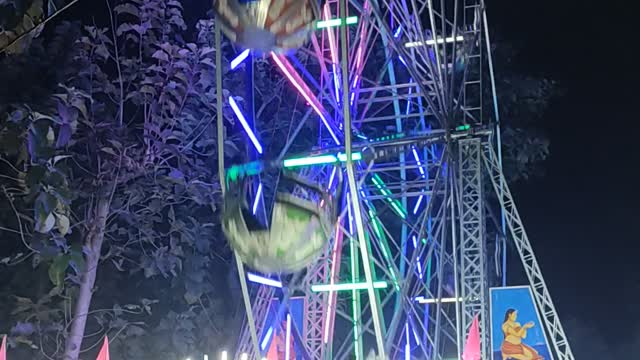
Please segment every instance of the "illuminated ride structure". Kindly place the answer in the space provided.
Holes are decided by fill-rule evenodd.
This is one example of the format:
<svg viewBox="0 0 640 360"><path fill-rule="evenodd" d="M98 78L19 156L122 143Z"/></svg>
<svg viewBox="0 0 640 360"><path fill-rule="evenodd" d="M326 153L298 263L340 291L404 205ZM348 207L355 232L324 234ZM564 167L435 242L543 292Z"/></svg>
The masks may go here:
<svg viewBox="0 0 640 360"><path fill-rule="evenodd" d="M381 0L327 0L316 5L304 0L262 0L250 2L220 0L214 4L220 26L216 26L219 148L223 153L224 107L244 131L250 163L219 165L226 191L223 225L235 252L247 314L234 358L258 359L282 352L286 358L323 359L362 359L372 349L380 359L457 359L462 355L466 334L475 316L479 317L483 359L490 359L489 287L506 285L506 240L511 238L521 258L555 360L574 359L513 199L501 169L500 131L486 14L483 0ZM283 96L299 96L301 116L291 115L291 135L280 154L265 154L259 130L255 128L252 90L241 105L232 97L223 98L221 43L222 32L238 44L237 57L227 66L250 77L260 55L273 62L290 85ZM262 181L274 171L282 175L275 188L267 190ZM307 144L307 153L288 152L293 144ZM301 129L318 129L312 145ZM260 47L261 54L242 48L242 44ZM285 346L276 351L270 346L276 339ZM291 303L302 308L294 320Z"/></svg>

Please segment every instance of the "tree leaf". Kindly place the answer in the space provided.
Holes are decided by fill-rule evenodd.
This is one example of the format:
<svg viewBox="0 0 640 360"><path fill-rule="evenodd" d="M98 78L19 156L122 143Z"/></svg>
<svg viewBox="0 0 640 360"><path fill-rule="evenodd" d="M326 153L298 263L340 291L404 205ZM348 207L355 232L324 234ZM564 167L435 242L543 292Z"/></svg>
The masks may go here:
<svg viewBox="0 0 640 360"><path fill-rule="evenodd" d="M64 255L57 257L54 261L50 266L48 271L50 280L56 287L60 287L64 281L66 270L69 264L69 260L70 260L68 255Z"/></svg>
<svg viewBox="0 0 640 360"><path fill-rule="evenodd" d="M159 60L168 62L169 60L169 56L162 50L157 50L157 51L153 53L152 58L158 59Z"/></svg>
<svg viewBox="0 0 640 360"><path fill-rule="evenodd" d="M70 221L68 217L64 215L59 214L55 213L56 218L56 222L57 228L61 235L65 236L68 232L70 227Z"/></svg>
<svg viewBox="0 0 640 360"><path fill-rule="evenodd" d="M44 220L45 221L40 222L36 222L36 231L42 233L47 233L52 230L55 225L55 217L53 213L49 213Z"/></svg>

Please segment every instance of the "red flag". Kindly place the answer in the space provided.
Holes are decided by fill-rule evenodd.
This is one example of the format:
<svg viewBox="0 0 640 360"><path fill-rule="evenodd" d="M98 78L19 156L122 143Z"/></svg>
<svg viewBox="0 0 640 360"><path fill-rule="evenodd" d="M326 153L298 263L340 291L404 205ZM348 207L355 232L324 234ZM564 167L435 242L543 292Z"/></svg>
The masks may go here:
<svg viewBox="0 0 640 360"><path fill-rule="evenodd" d="M109 360L109 345L108 338L106 335L104 341L102 348L99 353L96 360ZM2 359L0 358L0 360L4 360Z"/></svg>
<svg viewBox="0 0 640 360"><path fill-rule="evenodd" d="M480 337L478 315L476 315L469 330L464 350L462 356L463 360L481 360L481 354Z"/></svg>
<svg viewBox="0 0 640 360"><path fill-rule="evenodd" d="M4 335L2 339L2 342L0 346L0 360L5 360L7 359L6 354L6 335Z"/></svg>

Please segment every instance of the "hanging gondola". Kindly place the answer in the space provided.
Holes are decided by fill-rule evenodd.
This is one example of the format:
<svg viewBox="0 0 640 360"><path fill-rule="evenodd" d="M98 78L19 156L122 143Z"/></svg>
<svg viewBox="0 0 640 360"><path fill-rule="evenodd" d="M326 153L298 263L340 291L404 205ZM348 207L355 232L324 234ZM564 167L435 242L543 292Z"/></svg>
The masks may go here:
<svg viewBox="0 0 640 360"><path fill-rule="evenodd" d="M239 256L243 263L255 270L265 273L278 273L283 274L294 273L303 269L315 261L322 253L332 235L336 218L342 179L341 172L337 171L339 178L336 193L332 195L320 185L312 183L293 173L284 173L278 185L269 226L262 225L249 206L246 195L252 177L245 177L229 182L224 201L223 230L231 246Z"/></svg>
<svg viewBox="0 0 640 360"><path fill-rule="evenodd" d="M218 22L221 26L221 31L232 41L246 48L260 51L264 53L273 52L280 53L299 48L308 40L313 29L314 23L319 14L319 6L316 0L216 0L214 6Z"/></svg>

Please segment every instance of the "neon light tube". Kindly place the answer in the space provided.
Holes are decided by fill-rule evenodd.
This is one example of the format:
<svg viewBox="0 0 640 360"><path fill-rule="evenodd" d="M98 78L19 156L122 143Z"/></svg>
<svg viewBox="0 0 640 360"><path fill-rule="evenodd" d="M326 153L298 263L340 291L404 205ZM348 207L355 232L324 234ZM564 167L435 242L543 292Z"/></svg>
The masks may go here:
<svg viewBox="0 0 640 360"><path fill-rule="evenodd" d="M302 81L297 79L292 72L288 69L283 60L285 60L274 53L270 53L272 57L280 69L309 104L320 117L333 139L337 145L341 145L341 144L336 135L331 128L326 117L321 109L321 105L316 98L311 96L311 92Z"/></svg>
<svg viewBox="0 0 640 360"><path fill-rule="evenodd" d="M247 277L249 281L260 284L264 285L278 288L282 288L282 283L279 281L268 278L251 273L247 273Z"/></svg>
<svg viewBox="0 0 640 360"><path fill-rule="evenodd" d="M222 351L221 354L220 360L227 360L228 356L228 352L226 351Z"/></svg>
<svg viewBox="0 0 640 360"><path fill-rule="evenodd" d="M256 214L257 209L262 193L262 185L260 182L258 189L256 193L256 197L255 197L253 206L252 210L254 215Z"/></svg>
<svg viewBox="0 0 640 360"><path fill-rule="evenodd" d="M406 211L399 202L395 199L389 198L392 194L384 185L384 183L378 175L376 173L372 178L375 185L382 194L388 198L386 198L391 206L396 212L398 215L404 219L407 215Z"/></svg>
<svg viewBox="0 0 640 360"><path fill-rule="evenodd" d="M273 327L269 327L261 343L261 350L264 350L268 344L273 332Z"/></svg>
<svg viewBox="0 0 640 360"><path fill-rule="evenodd" d="M248 56L250 53L250 49L246 49L237 56L236 58L231 61L230 66L231 70L233 70L237 68Z"/></svg>
<svg viewBox="0 0 640 360"><path fill-rule="evenodd" d="M402 26L399 26L394 33L394 38L398 38L402 32Z"/></svg>
<svg viewBox="0 0 640 360"><path fill-rule="evenodd" d="M405 333L406 337L405 350L405 360L409 360L411 359L411 355L410 350L411 352L410 345L409 332L409 328L408 321L405 325Z"/></svg>
<svg viewBox="0 0 640 360"><path fill-rule="evenodd" d="M455 299L457 298L451 298L431 299L427 299L422 296L415 298L415 301L421 304L432 304L440 302L441 303L452 303L464 301L462 297Z"/></svg>
<svg viewBox="0 0 640 360"><path fill-rule="evenodd" d="M361 283L348 283L336 284L314 285L311 286L311 290L314 292L340 291L355 290L366 290L368 285L365 281ZM384 289L388 287L387 281L375 281L373 284L374 289Z"/></svg>
<svg viewBox="0 0 640 360"><path fill-rule="evenodd" d="M351 16L346 18L346 22L345 20L344 22L342 18L337 18L325 20L318 21L316 24L316 29L320 29L345 25L350 25L357 24L358 22L358 17L356 16Z"/></svg>
<svg viewBox="0 0 640 360"><path fill-rule="evenodd" d="M299 158L285 159L283 162L283 166L287 168L294 167L337 163L338 162L346 162L346 155L341 153L336 154L338 155L326 155L314 156ZM352 160L357 161L362 160L362 154L358 152L354 152L352 155Z"/></svg>
<svg viewBox="0 0 640 360"><path fill-rule="evenodd" d="M420 195L417 201L415 206L414 207L413 213L414 215L417 214L418 211L421 203L423 199L423 195Z"/></svg>
<svg viewBox="0 0 640 360"><path fill-rule="evenodd" d="M329 46L331 55L332 63L332 68L334 87L336 100L339 105L340 101L339 83L338 76L338 70L337 66L338 62L336 42L334 38L334 33L331 29L327 29L327 35L329 39ZM329 3L325 3L323 10L325 20L329 20L331 16L330 12Z"/></svg>
<svg viewBox="0 0 640 360"><path fill-rule="evenodd" d="M458 36L454 39L453 37L441 38L436 39L438 40L428 40L423 42L417 41L419 42L409 42L404 45L406 48L417 47L427 45L432 45L436 44L437 41L438 44L449 43L465 41L463 36Z"/></svg>
<svg viewBox="0 0 640 360"><path fill-rule="evenodd" d="M330 189L332 187L333 181L334 181L337 169L338 168L334 167L330 176L330 178L328 188Z"/></svg>
<svg viewBox="0 0 640 360"><path fill-rule="evenodd" d="M228 99L231 106L236 116L258 152L258 153L263 154L263 149L257 138L249 126L244 116L240 110L233 97L230 96Z"/></svg>
<svg viewBox="0 0 640 360"><path fill-rule="evenodd" d="M339 239L340 229L340 222L337 222L334 240L334 244L332 252L332 260L330 278L330 282L333 286L335 277L337 262L337 256ZM333 292L330 292L329 297L327 309L326 321L325 322L324 336L323 340L326 345L328 343L331 315L332 309L332 305L334 297Z"/></svg>
<svg viewBox="0 0 640 360"><path fill-rule="evenodd" d="M242 353L240 357L240 360L249 360L249 355L246 353Z"/></svg>
<svg viewBox="0 0 640 360"><path fill-rule="evenodd" d="M285 349L285 356L286 360L290 360L290 351L291 345L290 347L291 337L291 318L290 314L287 314L286 325L285 344L286 342Z"/></svg>
<svg viewBox="0 0 640 360"><path fill-rule="evenodd" d="M425 177L425 172L422 166L420 159L416 150L415 147L412 147L412 152L417 163L418 167L419 170L423 178Z"/></svg>

